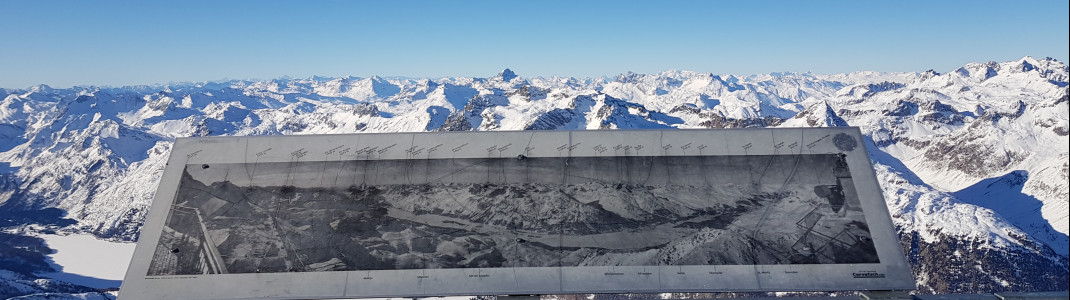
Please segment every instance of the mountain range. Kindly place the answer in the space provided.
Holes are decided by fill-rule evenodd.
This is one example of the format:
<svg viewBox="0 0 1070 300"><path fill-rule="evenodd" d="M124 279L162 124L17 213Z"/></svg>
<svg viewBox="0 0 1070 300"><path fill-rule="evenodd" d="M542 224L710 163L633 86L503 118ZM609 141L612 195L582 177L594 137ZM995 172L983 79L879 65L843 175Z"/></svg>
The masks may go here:
<svg viewBox="0 0 1070 300"><path fill-rule="evenodd" d="M0 229L0 286L0 297L49 292L69 293L88 290L35 275L49 267L38 260L48 249L25 234L40 231L85 232L110 240L136 241L174 140L178 137L437 131L641 129L860 126L904 250L914 270L919 293L943 293L1068 290L1070 243L1068 238L1070 133L1067 64L1054 59L1025 57L1016 61L972 63L947 72L896 73L858 72L841 74L779 73L745 76L678 71L649 74L625 73L612 78L522 77L508 69L492 77L424 79L369 77L287 79L193 83L152 86L51 88L43 84L23 89L0 89Z"/></svg>

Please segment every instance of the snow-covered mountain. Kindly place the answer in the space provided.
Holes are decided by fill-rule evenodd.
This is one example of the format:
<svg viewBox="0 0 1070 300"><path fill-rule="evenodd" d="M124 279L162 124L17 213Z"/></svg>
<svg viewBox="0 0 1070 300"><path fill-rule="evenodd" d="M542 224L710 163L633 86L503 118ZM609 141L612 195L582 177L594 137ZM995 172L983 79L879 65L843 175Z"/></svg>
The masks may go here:
<svg viewBox="0 0 1070 300"><path fill-rule="evenodd" d="M1011 62L972 63L949 72L897 73L860 72L831 75L788 73L742 76L676 71L653 74L626 73L613 78L526 78L508 70L487 78L404 79L371 77L288 79L106 88L99 87L0 89L0 214L16 215L48 208L62 208L76 224L62 228L89 232L108 239L136 240L174 138L183 136L307 134L460 130L533 130L861 126L905 250L914 266L920 292L964 292L1067 289L1070 249L1068 237L1068 131L1068 68L1062 61L1027 57ZM1 226L11 227L37 221L30 220Z"/></svg>

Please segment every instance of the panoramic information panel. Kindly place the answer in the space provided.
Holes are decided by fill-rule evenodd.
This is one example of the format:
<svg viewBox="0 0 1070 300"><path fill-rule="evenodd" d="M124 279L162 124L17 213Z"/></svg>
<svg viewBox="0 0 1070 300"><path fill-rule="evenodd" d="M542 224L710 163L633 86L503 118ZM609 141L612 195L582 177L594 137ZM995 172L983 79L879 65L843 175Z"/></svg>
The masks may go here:
<svg viewBox="0 0 1070 300"><path fill-rule="evenodd" d="M858 128L799 128L793 129L473 132L188 138L176 141L120 293L125 298L297 298L404 297L452 295L650 292L869 290L913 289L914 282L901 250Z"/></svg>

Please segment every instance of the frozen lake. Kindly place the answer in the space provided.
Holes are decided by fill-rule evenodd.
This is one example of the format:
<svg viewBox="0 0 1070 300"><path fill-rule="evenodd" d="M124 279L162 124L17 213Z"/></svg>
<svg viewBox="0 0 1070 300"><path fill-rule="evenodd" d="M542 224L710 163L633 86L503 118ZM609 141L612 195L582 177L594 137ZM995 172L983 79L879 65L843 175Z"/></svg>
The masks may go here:
<svg viewBox="0 0 1070 300"><path fill-rule="evenodd" d="M56 253L49 255L55 268L61 272L40 274L39 275L72 283L97 288L118 288L124 276L135 248L136 243L123 243L101 240L91 235L40 235Z"/></svg>

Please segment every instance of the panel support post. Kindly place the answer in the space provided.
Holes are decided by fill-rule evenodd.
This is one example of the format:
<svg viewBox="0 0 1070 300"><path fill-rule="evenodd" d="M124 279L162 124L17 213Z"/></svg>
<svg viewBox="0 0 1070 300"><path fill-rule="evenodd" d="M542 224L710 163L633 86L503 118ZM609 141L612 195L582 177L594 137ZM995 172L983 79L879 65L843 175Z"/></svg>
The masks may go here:
<svg viewBox="0 0 1070 300"><path fill-rule="evenodd" d="M860 298L863 300L910 300L914 298L906 291L879 290L878 290L872 291L864 291L860 293Z"/></svg>
<svg viewBox="0 0 1070 300"><path fill-rule="evenodd" d="M497 297L498 300L540 300L541 296L542 295L502 295Z"/></svg>

